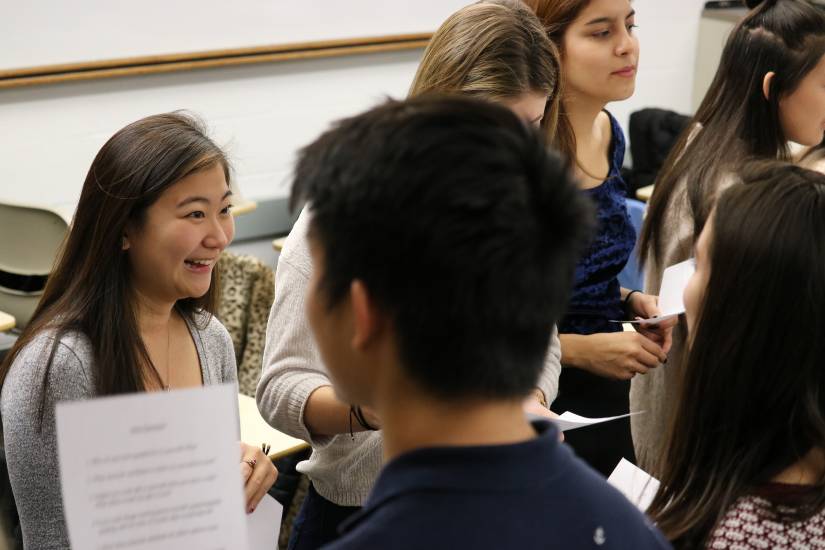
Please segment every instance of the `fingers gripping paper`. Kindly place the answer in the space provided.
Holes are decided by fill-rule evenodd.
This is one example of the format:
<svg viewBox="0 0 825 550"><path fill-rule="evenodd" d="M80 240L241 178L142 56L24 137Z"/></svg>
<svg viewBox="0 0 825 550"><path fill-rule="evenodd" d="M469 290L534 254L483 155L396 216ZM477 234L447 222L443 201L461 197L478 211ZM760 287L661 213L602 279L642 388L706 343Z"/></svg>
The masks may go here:
<svg viewBox="0 0 825 550"><path fill-rule="evenodd" d="M693 258L669 267L664 272L660 291L658 304L661 312L659 316L647 319L627 320L613 320L610 322L646 325L654 325L677 316L685 312L683 300L683 293L691 277L695 271L695 261Z"/></svg>

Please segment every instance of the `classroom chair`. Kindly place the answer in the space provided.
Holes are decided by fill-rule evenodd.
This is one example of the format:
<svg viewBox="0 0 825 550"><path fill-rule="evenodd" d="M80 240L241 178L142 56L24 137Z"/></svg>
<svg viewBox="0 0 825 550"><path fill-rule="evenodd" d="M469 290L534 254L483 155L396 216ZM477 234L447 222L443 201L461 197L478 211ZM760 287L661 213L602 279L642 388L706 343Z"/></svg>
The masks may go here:
<svg viewBox="0 0 825 550"><path fill-rule="evenodd" d="M638 253L639 243L638 239L641 232L646 206L643 202L633 199L628 198L626 201L628 212L633 226L637 236L637 242L626 265L618 277L621 286L628 289L644 290L644 277L638 262Z"/></svg>
<svg viewBox="0 0 825 550"><path fill-rule="evenodd" d="M25 328L42 294L46 280L51 271L61 245L68 231L68 224L62 215L48 208L6 202L0 204L0 310L15 317L17 327Z"/></svg>
<svg viewBox="0 0 825 550"><path fill-rule="evenodd" d="M227 329L232 337L238 368L239 392L254 398L262 366L268 317L274 298L274 287L275 275L274 270L255 257L230 253L225 251L221 256L218 263L220 286L220 299L217 316Z"/></svg>

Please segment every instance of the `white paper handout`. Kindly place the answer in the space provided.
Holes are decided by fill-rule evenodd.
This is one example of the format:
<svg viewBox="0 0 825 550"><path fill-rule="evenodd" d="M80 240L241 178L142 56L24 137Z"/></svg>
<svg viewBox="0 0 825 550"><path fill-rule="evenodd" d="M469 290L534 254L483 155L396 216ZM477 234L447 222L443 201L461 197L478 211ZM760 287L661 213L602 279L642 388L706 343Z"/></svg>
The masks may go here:
<svg viewBox="0 0 825 550"><path fill-rule="evenodd" d="M283 513L283 506L276 500L268 494L265 494L263 498L257 506L252 514L247 515L247 525L249 546L250 550L277 550L281 521Z"/></svg>
<svg viewBox="0 0 825 550"><path fill-rule="evenodd" d="M611 322L622 323L628 323L644 325L654 325L665 320L673 318L685 312L683 300L684 289L695 270L695 260L691 258L683 262L676 264L665 269L660 290L658 303L661 314L656 317L645 319L623 321L619 320L611 320Z"/></svg>
<svg viewBox="0 0 825 550"><path fill-rule="evenodd" d="M134 394L58 404L56 412L58 450L65 518L72 548L92 550L178 550L182 548L200 548L212 550L247 550L248 530L239 470L240 451L238 441L236 390L232 384L186 390Z"/></svg>
<svg viewBox="0 0 825 550"><path fill-rule="evenodd" d="M695 271L695 260L692 258L683 262L676 264L665 269L659 296L659 308L663 315L671 315L684 313L685 309L683 299L683 294L689 280Z"/></svg>
<svg viewBox="0 0 825 550"><path fill-rule="evenodd" d="M644 512L648 509L659 487L660 482L648 474L625 459L623 457L609 477L607 481L622 493L635 505Z"/></svg>
<svg viewBox="0 0 825 550"><path fill-rule="evenodd" d="M563 413L557 418L553 420L562 432L597 424L625 418L643 412L641 411L615 416L610 417L592 418L584 417L568 411Z"/></svg>

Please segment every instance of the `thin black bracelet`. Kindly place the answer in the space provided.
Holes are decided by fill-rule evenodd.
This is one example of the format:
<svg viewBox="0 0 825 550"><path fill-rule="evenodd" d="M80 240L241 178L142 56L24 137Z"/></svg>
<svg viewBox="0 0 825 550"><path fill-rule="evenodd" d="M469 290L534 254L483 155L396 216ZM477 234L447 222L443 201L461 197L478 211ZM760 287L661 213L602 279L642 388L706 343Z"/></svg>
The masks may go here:
<svg viewBox="0 0 825 550"><path fill-rule="evenodd" d="M626 296L623 301L623 304L626 317L630 318L631 317L629 311L628 313L628 308L630 305L630 300L631 296L635 293L640 293L641 295L642 291L640 290L631 290Z"/></svg>
<svg viewBox="0 0 825 550"><path fill-rule="evenodd" d="M354 413L356 420L360 426L366 430L371 431L376 431L377 429L369 424L364 415L359 405L351 406L351 413Z"/></svg>
<svg viewBox="0 0 825 550"><path fill-rule="evenodd" d="M354 442L355 439L354 436L352 419L354 414L354 406L350 406L349 417L349 431L351 438Z"/></svg>

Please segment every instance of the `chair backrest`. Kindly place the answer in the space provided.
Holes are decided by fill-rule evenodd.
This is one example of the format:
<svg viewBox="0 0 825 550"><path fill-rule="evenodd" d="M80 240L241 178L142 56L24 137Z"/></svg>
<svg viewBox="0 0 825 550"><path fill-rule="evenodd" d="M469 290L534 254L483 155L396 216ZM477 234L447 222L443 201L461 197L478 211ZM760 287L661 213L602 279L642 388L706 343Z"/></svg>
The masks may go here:
<svg viewBox="0 0 825 550"><path fill-rule="evenodd" d="M628 198L626 201L628 213L637 236L637 242L626 265L617 278L623 288L644 290L644 277L638 264L638 251L639 243L638 238L640 234L645 214L646 204L640 201Z"/></svg>
<svg viewBox="0 0 825 550"><path fill-rule="evenodd" d="M25 327L40 298L47 277L51 272L56 256L68 230L68 224L65 218L55 211L41 207L8 203L0 203L0 309L14 316L19 327Z"/></svg>
<svg viewBox="0 0 825 550"><path fill-rule="evenodd" d="M238 369L239 393L254 397L262 366L268 317L274 298L274 270L258 259L248 255L237 255L226 251L221 254L218 264L221 289L217 316L227 329L233 341Z"/></svg>

